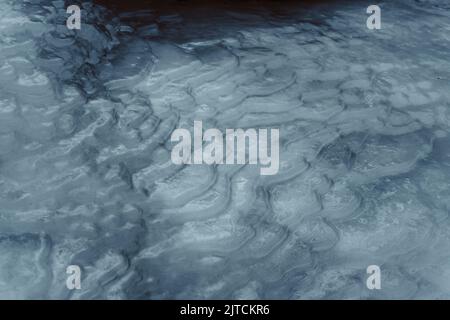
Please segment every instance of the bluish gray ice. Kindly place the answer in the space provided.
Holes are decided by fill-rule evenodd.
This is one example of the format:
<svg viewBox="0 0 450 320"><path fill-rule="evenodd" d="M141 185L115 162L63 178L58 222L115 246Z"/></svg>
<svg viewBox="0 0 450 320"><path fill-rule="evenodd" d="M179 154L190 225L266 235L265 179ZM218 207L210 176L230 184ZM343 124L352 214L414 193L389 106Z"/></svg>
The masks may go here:
<svg viewBox="0 0 450 320"><path fill-rule="evenodd" d="M81 31L66 29L65 1L21 0L0 0L0 298L124 299L209 298L343 299L450 298L450 6L446 0L390 1L382 3L382 30L368 30L366 24L368 3L357 1L334 2L327 6L291 6L273 11L263 7L252 10L219 9L211 12L201 8L187 12L158 12L151 8L120 14L98 5L84 5ZM280 128L280 173L262 177L254 166L175 166L170 161L170 135L175 128L192 128L193 120L201 120L206 128ZM82 290L66 289L66 266L79 265L82 269ZM367 290L367 266L376 264L382 269L382 290Z"/></svg>

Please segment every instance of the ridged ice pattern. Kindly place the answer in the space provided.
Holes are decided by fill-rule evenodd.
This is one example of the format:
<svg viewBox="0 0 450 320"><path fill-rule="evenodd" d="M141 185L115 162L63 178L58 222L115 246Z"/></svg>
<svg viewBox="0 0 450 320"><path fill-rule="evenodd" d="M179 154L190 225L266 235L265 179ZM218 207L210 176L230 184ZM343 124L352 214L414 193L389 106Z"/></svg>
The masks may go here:
<svg viewBox="0 0 450 320"><path fill-rule="evenodd" d="M285 298L289 299L388 298L450 298L450 56L450 7L445 0L421 1L390 1L382 6L382 30L366 29L366 6L355 0L325 6L289 5L273 10L263 7L248 9L221 8L188 10L189 4L177 4L171 12L150 7L131 12L114 12L95 4L84 4L81 31L66 29L65 1L22 0L18 1L0 0L0 298L147 299L178 298ZM280 173L262 177L255 166L175 166L170 160L170 135L175 128L192 128L194 120L202 120L205 128L280 128ZM76 264L83 269L82 290L70 291L66 288L66 266ZM373 263L382 269L382 291L366 289L366 268Z"/></svg>

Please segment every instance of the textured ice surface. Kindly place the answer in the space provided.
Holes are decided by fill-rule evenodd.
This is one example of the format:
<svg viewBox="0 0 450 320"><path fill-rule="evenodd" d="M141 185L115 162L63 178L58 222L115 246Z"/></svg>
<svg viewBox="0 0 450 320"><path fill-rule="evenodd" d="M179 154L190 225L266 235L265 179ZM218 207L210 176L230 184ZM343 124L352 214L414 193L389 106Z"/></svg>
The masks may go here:
<svg viewBox="0 0 450 320"><path fill-rule="evenodd" d="M390 1L382 6L382 30L367 30L365 1L339 1L327 6L275 5L268 7L196 7L194 11L188 3L120 12L84 3L82 29L74 32L65 28L65 1L21 0L0 0L0 298L129 298L150 299L173 298L319 298L450 298L450 58L450 7L446 0ZM252 166L174 166L170 159L170 133L177 127L191 128L194 120L202 120L205 127L226 128L280 128L280 172L274 176L263 176ZM83 268L82 290L70 291L66 288L66 266L74 264ZM378 264L382 271L382 291L366 289L366 266Z"/></svg>

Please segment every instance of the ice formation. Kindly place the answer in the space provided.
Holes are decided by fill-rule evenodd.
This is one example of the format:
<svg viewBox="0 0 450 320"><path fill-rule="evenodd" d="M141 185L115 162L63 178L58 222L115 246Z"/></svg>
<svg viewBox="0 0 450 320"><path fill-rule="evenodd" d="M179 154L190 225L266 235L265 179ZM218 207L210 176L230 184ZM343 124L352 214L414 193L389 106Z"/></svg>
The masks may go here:
<svg viewBox="0 0 450 320"><path fill-rule="evenodd" d="M0 0L0 298L86 299L243 298L311 299L450 298L450 58L450 7L446 0L392 1L383 5L381 30L367 30L365 6L358 1L337 1L317 6L279 5L272 7L194 7L179 2L172 9L147 7L125 12L84 1L82 30L67 30L65 1ZM189 128L196 119L213 128L280 128L280 169L277 175L263 176L252 166L178 166L170 161L170 134L177 128ZM382 290L367 290L365 283L367 265L380 265L382 272ZM67 265L80 265L83 274L81 291L66 289Z"/></svg>

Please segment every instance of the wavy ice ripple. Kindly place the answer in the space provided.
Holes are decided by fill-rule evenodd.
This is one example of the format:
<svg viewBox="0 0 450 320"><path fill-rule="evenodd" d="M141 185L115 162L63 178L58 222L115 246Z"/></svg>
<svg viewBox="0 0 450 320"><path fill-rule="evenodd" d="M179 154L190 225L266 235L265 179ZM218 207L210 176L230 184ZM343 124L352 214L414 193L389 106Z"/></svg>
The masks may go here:
<svg viewBox="0 0 450 320"><path fill-rule="evenodd" d="M291 6L273 13L267 10L211 10L206 23L198 14L175 7L174 11L142 10L117 14L96 4L85 4L86 19L80 32L66 30L64 1L31 0L16 1L0 0L0 298L199 298L450 298L449 202L450 186L450 139L448 35L450 8L441 0L413 2L396 0L383 14L383 29L375 33L366 30L360 5L348 2L334 7L306 8ZM191 127L195 119L210 127L279 127L281 136L279 175L262 177L250 166L174 166L170 160L170 134L176 127ZM76 263L84 268L83 290L72 293L65 288L65 267ZM384 290L376 292L365 289L365 268L371 264L382 265Z"/></svg>

